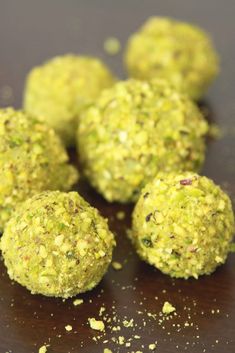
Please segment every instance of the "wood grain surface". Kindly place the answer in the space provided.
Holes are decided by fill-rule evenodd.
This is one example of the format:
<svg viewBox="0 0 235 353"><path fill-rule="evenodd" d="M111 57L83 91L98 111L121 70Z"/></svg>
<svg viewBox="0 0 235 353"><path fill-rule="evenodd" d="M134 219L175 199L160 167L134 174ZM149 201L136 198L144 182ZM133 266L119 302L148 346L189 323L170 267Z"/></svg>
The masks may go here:
<svg viewBox="0 0 235 353"><path fill-rule="evenodd" d="M0 264L0 353L37 353L40 346L49 344L48 353L71 353L75 352L94 353L103 353L105 347L115 352L150 352L149 345L157 341L156 352L162 353L185 352L200 352L235 353L235 254L230 255L226 264L217 270L213 275L194 280L173 280L138 259L133 250L126 235L126 230L130 225L131 205L108 204L85 183L81 182L76 189L109 219L111 227L117 235L117 247L114 253L114 260L123 262L123 269L117 272L111 267L99 286L94 290L78 297L85 299L82 305L75 307L72 299L64 301L30 294L26 289L8 279L2 260ZM150 15L165 15L199 24L211 33L221 57L221 74L202 105L209 113L210 119L220 125L223 131L223 137L217 141L209 142L206 162L203 172L227 189L231 197L235 200L235 126L234 122L235 110L235 47L234 43L235 29L235 0L161 0L43 0L39 1L27 0L0 0L0 106L12 105L20 108L25 76L31 67L55 55L70 52L96 55L105 60L119 77L126 77L122 65L122 53L114 57L108 56L103 50L103 42L107 36L117 36L124 47L127 37ZM103 305L110 323L106 323L106 332L102 334L89 328L87 321L89 317L99 318L99 310ZM162 305L168 299L176 308L177 314L167 320L159 315ZM124 221L118 221L116 215L121 209L127 213ZM125 327L123 320L134 321L134 327ZM68 324L73 326L73 331L67 332L64 328ZM77 160L71 151L72 160ZM129 341L131 346L125 347Z"/></svg>

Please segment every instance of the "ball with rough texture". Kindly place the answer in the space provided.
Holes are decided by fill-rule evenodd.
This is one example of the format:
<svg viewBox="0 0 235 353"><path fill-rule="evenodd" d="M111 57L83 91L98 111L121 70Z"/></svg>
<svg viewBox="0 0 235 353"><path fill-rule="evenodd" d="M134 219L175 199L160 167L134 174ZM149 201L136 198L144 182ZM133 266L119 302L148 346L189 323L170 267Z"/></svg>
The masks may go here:
<svg viewBox="0 0 235 353"><path fill-rule="evenodd" d="M14 214L7 225L1 241L1 250L10 278L28 288L31 292L51 296L67 298L92 289L99 283L106 271L111 260L113 247L115 243L113 235L109 230L106 220L76 192L64 193L57 191L49 191L34 196L23 203Z"/></svg>
<svg viewBox="0 0 235 353"><path fill-rule="evenodd" d="M24 102L25 110L32 114L41 120L46 122L57 131L66 145L73 145L77 123L82 111L98 96L103 89L111 86L114 82L114 78L106 66L98 59L92 57L71 55L65 55L56 57L48 61L41 66L33 68L29 74L26 83Z"/></svg>
<svg viewBox="0 0 235 353"><path fill-rule="evenodd" d="M141 195L134 209L131 238L136 249L141 258L157 268L164 273L174 277L187 278L212 273L217 267L225 262L229 251L234 232L234 217L230 199L213 181L204 176L200 176L191 172L180 174L160 174L142 190Z"/></svg>
<svg viewBox="0 0 235 353"><path fill-rule="evenodd" d="M219 70L218 58L209 36L201 29L195 26L182 22L167 18L153 17L146 22L141 29L130 37L127 47L125 57L125 62L130 75L135 78L149 80L155 77L158 78L162 77L168 80L191 97L197 100L201 98L217 75Z"/></svg>
<svg viewBox="0 0 235 353"><path fill-rule="evenodd" d="M0 231L3 231L4 226L19 203L39 192L46 190L69 190L78 178L78 172L73 166L68 164L68 155L61 141L52 129L28 115L22 112L9 109L0 109L0 207Z"/></svg>
<svg viewBox="0 0 235 353"><path fill-rule="evenodd" d="M79 125L77 139L79 154L84 173L94 187L109 201L118 201L123 202L134 201L138 198L140 191L159 171L186 170L199 170L203 162L205 147L204 137L207 131L208 126L195 104L185 96L177 92L164 79L153 82L146 82L134 80L129 80L118 83L111 88L104 91L93 106L88 109Z"/></svg>

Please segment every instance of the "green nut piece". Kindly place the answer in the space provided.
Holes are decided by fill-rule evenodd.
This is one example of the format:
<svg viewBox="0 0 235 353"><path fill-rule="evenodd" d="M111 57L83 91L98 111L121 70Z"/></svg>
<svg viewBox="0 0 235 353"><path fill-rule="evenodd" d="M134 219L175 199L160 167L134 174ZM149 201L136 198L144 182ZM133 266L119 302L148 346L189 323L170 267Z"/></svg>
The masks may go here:
<svg viewBox="0 0 235 353"><path fill-rule="evenodd" d="M160 171L189 170L198 171L204 160L205 144L204 139L208 126L197 107L188 97L176 92L165 80L156 80L152 83L135 80L130 80L117 83L111 88L104 91L93 106L88 109L79 125L77 139L79 154L84 173L94 187L109 201L117 201L124 202L135 201L138 197L141 189Z"/></svg>
<svg viewBox="0 0 235 353"><path fill-rule="evenodd" d="M172 277L187 278L192 277L196 278L200 275L209 274L226 261L234 231L234 217L230 199L223 191L208 178L190 172L179 174L165 174L161 173L143 189L133 212L133 224L131 238L138 253L141 258L164 273Z"/></svg>
<svg viewBox="0 0 235 353"><path fill-rule="evenodd" d="M32 69L28 76L25 89L24 106L26 111L43 121L47 122L49 126L53 127L61 137L67 146L74 144L74 137L78 121L82 112L100 93L103 89L111 86L114 82L114 78L106 66L98 59L92 57L69 55L56 57L43 64L43 65Z"/></svg>
<svg viewBox="0 0 235 353"><path fill-rule="evenodd" d="M219 61L217 55L210 38L207 33L195 26L168 18L154 17L148 20L139 31L131 36L126 49L125 62L130 75L132 77L145 80L150 80L153 78L164 78L170 81L174 85L194 99L197 100L201 98L207 90L209 86L217 75L219 70Z"/></svg>
<svg viewBox="0 0 235 353"><path fill-rule="evenodd" d="M78 172L73 166L68 164L68 155L61 141L54 131L44 124L38 121L25 113L8 108L9 109L0 109L0 182L0 233L3 229L5 224L11 216L17 205L28 198L37 193L46 190L69 190L78 178Z"/></svg>
<svg viewBox="0 0 235 353"><path fill-rule="evenodd" d="M35 195L23 203L17 210L7 225L1 240L1 250L10 278L28 288L33 294L38 293L43 295L67 298L92 289L99 283L105 273L112 258L112 251L115 244L113 235L109 230L106 220L76 192L64 193L57 191L50 191Z"/></svg>

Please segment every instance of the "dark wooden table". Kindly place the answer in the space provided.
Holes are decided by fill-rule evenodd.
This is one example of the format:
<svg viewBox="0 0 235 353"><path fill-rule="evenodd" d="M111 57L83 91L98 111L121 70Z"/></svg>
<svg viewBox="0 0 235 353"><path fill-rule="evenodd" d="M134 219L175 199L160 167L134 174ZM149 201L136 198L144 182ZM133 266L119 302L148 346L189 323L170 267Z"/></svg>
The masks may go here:
<svg viewBox="0 0 235 353"><path fill-rule="evenodd" d="M235 255L231 254L226 264L217 270L213 275L195 280L173 280L139 260L134 253L126 236L126 230L130 222L131 206L122 207L116 204L108 204L85 184L81 183L77 189L109 219L111 228L116 232L118 245L114 254L114 259L123 263L123 269L117 272L111 268L100 285L95 290L79 297L84 299L82 306L74 307L73 300L64 301L37 295L33 296L25 289L9 280L2 262L0 262L0 353L36 353L42 344L51 344L47 352L62 353L82 352L87 353L103 352L105 346L115 352L149 352L148 345L157 341L156 352L162 353L183 352L202 352L235 353ZM222 59L222 70L219 78L204 101L210 112L211 119L222 127L224 132L223 138L209 144L206 163L203 173L222 185L227 189L234 200L235 194L235 168L234 164L235 152L235 126L234 122L235 108L235 48L234 44L235 28L234 18L235 12L235 0L164 0L160 1L154 0L42 0L38 1L26 0L0 0L0 106L12 105L20 108L25 75L31 67L54 55L70 52L92 54L103 58L120 77L124 77L121 55L110 57L103 52L103 41L108 36L117 36L124 45L128 36L132 32L150 15L167 15L197 23L212 33ZM90 329L86 322L89 317L97 317L101 306L105 306L107 315L111 320L103 337L97 338L100 334ZM159 313L165 300L170 301L177 309L177 315L162 322ZM122 335L127 342L132 337L131 348L112 342ZM125 221L117 221L116 213L124 209L127 215ZM134 327L123 327L123 320L134 318ZM74 327L70 333L64 329L69 324ZM115 327L120 326L120 331L113 331L109 326Z"/></svg>

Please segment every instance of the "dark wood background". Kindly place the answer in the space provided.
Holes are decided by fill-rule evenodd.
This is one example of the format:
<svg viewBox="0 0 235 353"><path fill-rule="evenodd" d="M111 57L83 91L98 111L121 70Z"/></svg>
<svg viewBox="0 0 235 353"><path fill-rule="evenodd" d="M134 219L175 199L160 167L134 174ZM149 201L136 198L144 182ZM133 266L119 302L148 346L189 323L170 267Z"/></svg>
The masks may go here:
<svg viewBox="0 0 235 353"><path fill-rule="evenodd" d="M213 275L195 280L173 280L139 260L133 251L126 236L126 229L129 225L132 206L122 207L116 204L108 204L85 184L81 183L77 189L109 219L111 228L116 232L118 245L114 254L114 259L124 263L123 270L117 272L111 268L100 285L93 291L81 296L85 303L75 309L72 300L63 301L38 295L33 296L25 289L9 280L2 262L0 262L0 353L37 353L39 347L45 343L50 343L49 353L71 353L75 352L94 353L102 352L105 347L110 348L114 352L149 352L148 345L158 340L156 352L162 353L183 352L202 352L235 353L235 255L231 254L226 264L217 270ZM107 36L117 36L124 45L129 34L135 30L149 15L165 15L199 24L211 33L221 57L221 75L205 99L205 105L210 114L211 119L223 128L223 138L209 143L207 157L203 173L222 185L227 189L233 199L235 199L235 168L234 164L235 150L235 126L234 122L235 108L235 47L234 43L235 29L235 0L229 0L95 0L14 0L0 0L0 106L12 105L20 108L25 76L31 67L54 55L72 52L96 55L105 60L119 77L124 77L121 54L110 58L103 50L103 42ZM108 314L112 317L114 310L121 322L125 317L134 319L136 327L126 329L120 323L121 331L113 332L108 328L103 338L97 344L92 338L100 334L90 329L87 323L88 317L98 317L99 308L104 302ZM177 316L159 325L159 313L165 300L169 301L177 307ZM131 349L111 342L112 337L123 336L127 339L139 334L140 339L133 339ZM116 220L116 213L121 209L126 211L127 219L122 222ZM69 323L74 327L69 334L64 327ZM148 316L148 312L157 315L157 320ZM106 339L110 341L106 344L101 343ZM145 328L142 321L146 321Z"/></svg>

